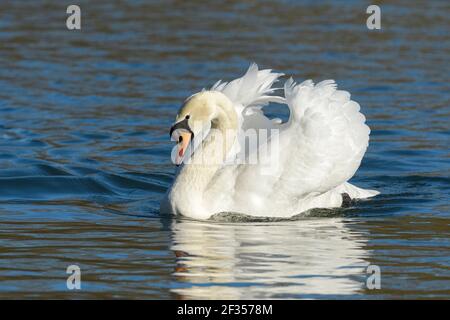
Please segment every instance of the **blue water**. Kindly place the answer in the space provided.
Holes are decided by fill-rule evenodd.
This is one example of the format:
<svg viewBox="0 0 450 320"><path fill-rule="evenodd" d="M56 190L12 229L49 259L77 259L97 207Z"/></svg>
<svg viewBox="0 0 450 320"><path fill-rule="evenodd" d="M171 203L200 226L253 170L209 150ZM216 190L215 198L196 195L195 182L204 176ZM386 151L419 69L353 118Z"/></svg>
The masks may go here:
<svg viewBox="0 0 450 320"><path fill-rule="evenodd" d="M382 31L369 31L365 26L367 2L265 1L250 2L124 1L117 3L78 1L82 11L82 31L68 31L65 27L66 5L56 1L2 1L0 5L0 298L248 298L253 299L274 298L450 298L450 158L449 21L450 11L446 2L399 1L382 4ZM159 201L173 178L175 169L170 160L169 128L182 101L189 95L213 84L218 79L230 80L241 75L251 62L294 76L295 80L333 78L359 102L372 130L369 148L360 169L352 180L356 185L381 191L381 195L369 201L361 201L346 209L319 211L306 220L256 222L227 220L203 222L159 216ZM66 289L66 268L74 263L81 268L81 290ZM378 265L381 272L381 289L367 289L367 266ZM273 107L268 114L285 115L287 111Z"/></svg>

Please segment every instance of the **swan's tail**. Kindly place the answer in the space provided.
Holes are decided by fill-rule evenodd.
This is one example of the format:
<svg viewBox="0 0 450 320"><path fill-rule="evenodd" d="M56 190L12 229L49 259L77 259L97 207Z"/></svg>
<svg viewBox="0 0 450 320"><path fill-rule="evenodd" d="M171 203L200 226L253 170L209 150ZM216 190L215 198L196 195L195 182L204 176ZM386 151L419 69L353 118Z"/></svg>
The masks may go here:
<svg viewBox="0 0 450 320"><path fill-rule="evenodd" d="M380 194L380 192L375 190L368 190L357 187L347 182L346 182L335 188L335 190L340 193L346 193L353 199L360 199L373 197L379 194Z"/></svg>

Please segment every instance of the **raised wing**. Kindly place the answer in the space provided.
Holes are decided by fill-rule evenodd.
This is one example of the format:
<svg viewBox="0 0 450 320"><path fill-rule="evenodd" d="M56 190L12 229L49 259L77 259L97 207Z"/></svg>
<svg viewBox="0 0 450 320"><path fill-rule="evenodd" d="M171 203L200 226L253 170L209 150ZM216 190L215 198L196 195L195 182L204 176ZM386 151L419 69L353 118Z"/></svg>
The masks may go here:
<svg viewBox="0 0 450 320"><path fill-rule="evenodd" d="M254 164L245 163L240 165L223 166L217 179L218 193L226 195L220 201L224 203L232 203L236 211L251 212L256 209L271 215L277 215L276 210L282 208L292 213L313 207L338 205L342 199L339 193L352 191L352 195L357 195L356 188L345 182L354 175L358 168L368 145L370 129L365 123L365 117L360 112L359 104L351 100L349 92L338 90L334 80L327 80L315 85L309 80L297 85L291 78L284 85L285 99L266 95L274 90L271 86L279 76L268 71L257 71L256 66L251 66L244 77L224 85L219 83L216 87L224 91L242 110L242 129L255 128L274 129L279 133L271 135L266 146L268 153L260 153L262 146L258 145L258 162ZM269 119L262 114L261 106L272 101L286 103L290 110L290 117L287 123L280 123ZM315 201L332 190L336 191L328 201L323 199ZM361 196L368 196L374 192L359 189Z"/></svg>
<svg viewBox="0 0 450 320"><path fill-rule="evenodd" d="M338 90L334 80L326 80L314 85L312 81L308 80L298 85L290 78L285 84L285 96L291 113L287 129L281 133L282 145L289 150L281 150L282 153L289 154L289 158L283 158L283 172L274 187L285 193L299 197L304 197L313 193L317 195L328 191L344 183L354 175L360 164L368 145L370 130L365 123L365 117L360 111L360 105L350 99L350 94L346 91Z"/></svg>
<svg viewBox="0 0 450 320"><path fill-rule="evenodd" d="M279 127L280 123L279 119L270 119L263 114L262 107L272 102L286 104L286 98L270 94L283 88L273 88L274 83L284 74L280 73L275 73L270 69L259 70L256 64L252 63L245 74L241 77L229 82L223 82L220 80L213 85L210 90L214 90L222 92L232 101L238 115L239 125L238 140L228 155L228 161L233 162L238 158L244 158L247 156L241 144L245 138L245 134L250 129L268 129L269 134L271 129ZM256 146L255 152L258 146Z"/></svg>
<svg viewBox="0 0 450 320"><path fill-rule="evenodd" d="M261 108L271 102L281 103L285 103L285 99L279 96L269 95L282 88L272 88L272 86L283 73L275 73L270 69L258 70L258 66L254 63L252 63L246 73L241 77L229 82L223 82L220 80L213 85L210 90L215 90L224 93L233 103L236 109L240 122L242 128L246 129L252 127L252 125L259 127L265 124L271 126L271 121L262 113ZM258 119L251 116L258 113Z"/></svg>

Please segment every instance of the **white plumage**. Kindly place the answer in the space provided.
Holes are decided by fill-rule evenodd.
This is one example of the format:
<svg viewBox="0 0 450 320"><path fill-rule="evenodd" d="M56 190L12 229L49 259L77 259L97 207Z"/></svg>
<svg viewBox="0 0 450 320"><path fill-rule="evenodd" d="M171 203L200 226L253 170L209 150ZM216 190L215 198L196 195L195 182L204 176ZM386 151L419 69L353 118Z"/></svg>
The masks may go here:
<svg viewBox="0 0 450 320"><path fill-rule="evenodd" d="M244 76L228 83L219 81L209 90L205 90L188 98L178 114L176 123L186 120L195 140L191 145L191 160L203 159L202 164L182 164L172 185L161 203L161 212L185 215L192 218L205 219L219 212L233 212L256 216L289 217L313 208L328 208L342 206L342 194L346 193L352 198L366 198L376 195L377 191L360 189L346 182L354 175L360 164L368 145L370 129L365 123L365 117L360 111L359 104L351 100L349 92L338 90L334 80L326 80L314 85L311 79L297 85L291 78L284 84L284 97L275 96L273 85L282 74L266 70L258 70L257 64L252 64ZM253 153L247 150L241 138L249 130L258 133L257 129L267 129L269 138L267 143L260 142L254 152L258 153L258 161L255 165L247 163ZM283 124L279 119L268 119L261 108L271 102L287 104L290 110L289 120ZM228 129L235 130L236 140L232 143L220 143L212 131L206 134L197 131L195 122L201 122L203 127L212 128L221 133ZM222 147L226 149L226 159L218 158ZM265 148L271 152L259 154ZM246 160L238 164L236 159Z"/></svg>

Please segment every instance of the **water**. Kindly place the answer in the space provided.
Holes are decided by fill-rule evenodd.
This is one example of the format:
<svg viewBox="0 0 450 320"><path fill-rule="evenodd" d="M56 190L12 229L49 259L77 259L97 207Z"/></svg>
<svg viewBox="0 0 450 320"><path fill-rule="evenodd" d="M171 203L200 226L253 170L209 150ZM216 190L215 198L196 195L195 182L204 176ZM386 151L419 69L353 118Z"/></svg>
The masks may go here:
<svg viewBox="0 0 450 320"><path fill-rule="evenodd" d="M356 1L320 3L315 1L233 1L226 4L179 1L78 2L82 10L82 32L65 30L66 5L56 1L1 1L0 14L0 298L355 298L450 298L450 292L449 119L449 8L446 2L405 1L382 5L382 31L368 31L365 24L367 3ZM380 190L382 194L373 200L356 203L352 208L316 212L313 217L288 221L236 221L232 218L206 222L159 217L159 201L175 173L170 158L169 128L183 99L222 78L228 80L241 75L251 61L293 75L297 80L333 78L362 105L372 131L370 147L353 181L358 186ZM82 290L66 290L66 266L79 264L82 274ZM381 290L369 290L366 285L368 265L381 267ZM268 113L279 116L287 111L275 108Z"/></svg>

